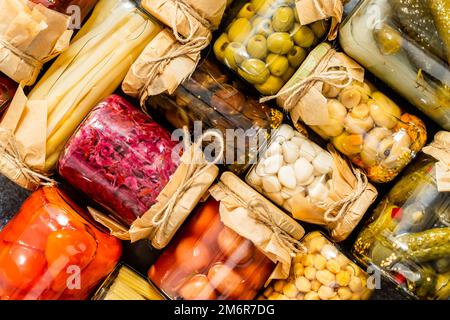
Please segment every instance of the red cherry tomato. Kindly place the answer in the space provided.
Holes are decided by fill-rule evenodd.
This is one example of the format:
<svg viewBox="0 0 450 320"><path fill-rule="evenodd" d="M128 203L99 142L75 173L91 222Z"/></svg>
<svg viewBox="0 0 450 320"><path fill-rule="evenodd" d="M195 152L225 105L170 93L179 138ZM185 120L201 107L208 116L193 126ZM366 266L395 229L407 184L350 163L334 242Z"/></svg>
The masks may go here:
<svg viewBox="0 0 450 320"><path fill-rule="evenodd" d="M216 300L217 296L214 289L211 285L207 277L201 274L197 274L191 278L180 288L179 293L184 300Z"/></svg>
<svg viewBox="0 0 450 320"><path fill-rule="evenodd" d="M60 273L66 273L66 266L77 266L82 270L91 262L95 255L97 248L97 242L88 232L80 230L60 230L54 232L49 235L45 251L45 255L48 262L50 272L56 277Z"/></svg>
<svg viewBox="0 0 450 320"><path fill-rule="evenodd" d="M218 237L218 243L221 250L230 261L238 264L242 264L250 260L254 253L254 246L252 242L242 237L230 228L224 227L220 233Z"/></svg>
<svg viewBox="0 0 450 320"><path fill-rule="evenodd" d="M207 267L211 262L211 254L208 248L200 241L193 237L189 237L181 240L178 244L175 253L176 259L181 268L191 272L201 272L201 270Z"/></svg>
<svg viewBox="0 0 450 320"><path fill-rule="evenodd" d="M203 235L211 226L211 225L219 215L219 202L212 199L210 199L198 209L198 211L193 217L189 225L187 232L191 235L199 237Z"/></svg>
<svg viewBox="0 0 450 320"><path fill-rule="evenodd" d="M0 283L4 287L10 286L17 290L26 289L29 284L34 280L41 275L44 270L46 263L45 257L42 252L29 247L24 246L17 244L8 244L2 243L0 253Z"/></svg>

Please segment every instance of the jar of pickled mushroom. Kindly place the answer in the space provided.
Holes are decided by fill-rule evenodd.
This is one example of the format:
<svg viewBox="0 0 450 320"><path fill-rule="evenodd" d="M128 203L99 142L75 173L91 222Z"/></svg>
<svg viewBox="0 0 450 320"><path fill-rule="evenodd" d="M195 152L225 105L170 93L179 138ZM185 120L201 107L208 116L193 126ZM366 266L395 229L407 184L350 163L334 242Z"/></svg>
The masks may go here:
<svg viewBox="0 0 450 320"><path fill-rule="evenodd" d="M334 29L336 25L336 20L340 21L342 14L342 4L340 0L332 1L316 1L322 10L320 14L313 10L309 1L280 0L252 0L246 2L238 12L233 21L226 27L226 31L219 36L214 45L214 51L217 58L251 84L255 86L258 91L264 95L275 95L291 77L306 57L309 51L328 35L330 28Z"/></svg>
<svg viewBox="0 0 450 320"><path fill-rule="evenodd" d="M254 162L270 136L272 130L278 127L282 122L283 114L279 111L260 103L254 98L243 93L245 89L241 82L233 81L215 64L209 58L201 63L192 76L187 80L171 95L165 94L151 97L147 103L145 109L153 114L161 115L171 123L175 128L189 127L191 132L196 132L212 128L220 130L226 138L225 153L226 164L230 170L239 175L247 171L250 165ZM238 135L238 142L226 136L229 129L240 130L232 132ZM242 136L245 140L240 144Z"/></svg>
<svg viewBox="0 0 450 320"><path fill-rule="evenodd" d="M353 248L353 252L359 261L365 264L374 266L380 270L402 290L415 298L424 299L440 299L447 300L450 296L450 197L448 185L448 180L442 179L441 165L450 158L450 134L438 134L439 139L444 138L447 142L445 157L439 158L435 142L423 150L429 154L421 154L418 158L407 170L375 210L374 214L358 236ZM440 191L441 182L445 188Z"/></svg>
<svg viewBox="0 0 450 320"><path fill-rule="evenodd" d="M324 235L317 231L307 234L302 241L307 251L306 253L297 254L294 258L290 277L285 280L277 280L272 282L269 287L264 290L263 295L258 299L279 300L365 300L369 299L373 291L367 273L365 272L338 250Z"/></svg>
<svg viewBox="0 0 450 320"><path fill-rule="evenodd" d="M112 95L96 106L84 121L67 144L59 161L58 170L61 176L70 184L75 187L110 211L117 219L129 226L156 202L156 198L163 189L179 165L179 154L175 153L176 141L172 141L170 133L120 96Z"/></svg>
<svg viewBox="0 0 450 320"><path fill-rule="evenodd" d="M340 43L344 51L385 82L445 129L450 131L450 36L448 32L450 25L450 3L445 0L397 0L393 1L379 0L366 0L361 2L343 24L340 31Z"/></svg>
<svg viewBox="0 0 450 320"><path fill-rule="evenodd" d="M153 286L142 276L130 267L122 263L115 268L115 269L108 277L97 291L92 300L128 300L126 301L135 300L162 300L164 299L157 289Z"/></svg>
<svg viewBox="0 0 450 320"><path fill-rule="evenodd" d="M258 221L256 217L260 214L259 209L268 208L266 214L270 214L274 222L286 229L285 235L300 239L305 232L300 226L230 172L225 172L218 183L210 189L210 198L203 204L199 206L196 212L148 272L149 279L163 292L172 299L197 300L251 300L264 285L275 269L275 265L285 253L290 258L290 252L278 242L272 229ZM249 200L257 202L262 206L250 205Z"/></svg>
<svg viewBox="0 0 450 320"><path fill-rule="evenodd" d="M2 74L0 74L0 114L6 109L9 103L12 99L14 95L15 91L17 87L17 84L6 76Z"/></svg>
<svg viewBox="0 0 450 320"><path fill-rule="evenodd" d="M326 42L314 49L297 72L281 91L277 99L278 105L289 111L294 122L301 121L308 125L323 138L330 141L341 153L345 155L356 165L364 170L373 182L382 183L389 182L411 161L424 145L426 141L426 129L424 123L417 117L404 111L393 101L366 80L364 76L364 69L343 53L337 52Z"/></svg>
<svg viewBox="0 0 450 320"><path fill-rule="evenodd" d="M92 291L114 268L120 257L122 248L119 240L102 232L84 218L84 212L56 187L44 187L35 192L27 199L18 213L5 227L0 233L0 300L30 300L87 299Z"/></svg>
<svg viewBox="0 0 450 320"><path fill-rule="evenodd" d="M246 177L246 182L251 186L291 214L296 219L310 223L322 225L329 229L334 240L339 241L345 240L359 222L368 208L376 200L377 192L361 172L353 170L335 151L330 152L323 149L287 124L283 124L274 133L268 147L264 152L258 162L249 172ZM337 201L346 205L336 205ZM343 175L347 179L341 179Z"/></svg>

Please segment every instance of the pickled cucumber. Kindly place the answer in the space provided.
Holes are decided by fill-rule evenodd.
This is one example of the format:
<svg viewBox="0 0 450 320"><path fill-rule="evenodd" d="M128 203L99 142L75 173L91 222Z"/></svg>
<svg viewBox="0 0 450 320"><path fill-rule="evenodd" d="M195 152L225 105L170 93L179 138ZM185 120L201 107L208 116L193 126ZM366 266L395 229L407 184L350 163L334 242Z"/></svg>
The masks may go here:
<svg viewBox="0 0 450 320"><path fill-rule="evenodd" d="M419 262L424 262L450 256L450 227L445 228L435 228L420 232L401 235L396 240L396 245L402 248L405 247L400 254L406 258Z"/></svg>
<svg viewBox="0 0 450 320"><path fill-rule="evenodd" d="M448 63L450 64L450 1L446 0L427 0L428 7L429 7L433 17L437 31L446 49Z"/></svg>
<svg viewBox="0 0 450 320"><path fill-rule="evenodd" d="M437 29L433 19L433 16L431 11L424 0L393 0L391 1L394 11L394 16L401 29L410 37L422 48L443 60L446 59L443 43L437 34ZM430 2L434 2L436 0L430 0Z"/></svg>

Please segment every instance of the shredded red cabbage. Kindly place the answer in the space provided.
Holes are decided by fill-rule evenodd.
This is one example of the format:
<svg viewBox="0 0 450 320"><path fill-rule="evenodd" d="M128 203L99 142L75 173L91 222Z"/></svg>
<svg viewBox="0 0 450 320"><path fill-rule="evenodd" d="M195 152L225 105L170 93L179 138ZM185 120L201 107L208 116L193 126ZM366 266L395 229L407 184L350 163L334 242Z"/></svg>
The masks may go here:
<svg viewBox="0 0 450 320"><path fill-rule="evenodd" d="M59 173L66 181L109 210L129 226L135 219L143 214L156 202L156 198L166 185L179 164L179 157L172 158L172 151L178 142L171 140L170 133L155 122L148 116L133 106L123 98L116 95L112 95L96 106L67 144L59 162Z"/></svg>

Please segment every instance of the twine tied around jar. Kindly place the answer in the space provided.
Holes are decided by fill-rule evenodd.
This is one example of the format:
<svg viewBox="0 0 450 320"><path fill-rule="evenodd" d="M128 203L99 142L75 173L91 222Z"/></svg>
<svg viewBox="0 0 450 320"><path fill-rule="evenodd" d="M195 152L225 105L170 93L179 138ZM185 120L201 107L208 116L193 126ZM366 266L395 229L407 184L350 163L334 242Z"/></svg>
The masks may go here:
<svg viewBox="0 0 450 320"><path fill-rule="evenodd" d="M187 165L187 171L176 191L158 212L155 213L151 221L151 227L154 228L152 238L157 231L163 233L169 221L174 208L178 201L188 189L192 187L195 183L196 179L202 175L221 160L224 153L225 145L223 137L221 133L215 130L209 130L202 134L202 135L194 144L190 144L190 136L187 128L183 127L186 152L192 148L193 156L185 162ZM205 161L202 149L202 143L210 138L216 138L219 145L219 150L216 154L216 157L211 161Z"/></svg>
<svg viewBox="0 0 450 320"><path fill-rule="evenodd" d="M243 199L227 186L223 183L219 182L221 189L227 194L233 197L240 206L248 210L249 217L268 228L275 236L278 242L293 256L299 253L306 253L307 251L303 245L277 224L272 215L269 208L262 200L255 196L247 201Z"/></svg>
<svg viewBox="0 0 450 320"><path fill-rule="evenodd" d="M287 96L283 104L284 109L289 112L295 108L306 93L314 86L316 82L323 82L338 88L344 88L351 84L353 80L352 74L347 70L327 70L330 59L336 54L336 50L331 48L322 58L310 75L304 79L290 86L283 88L275 95L260 98L260 102L263 103L286 95Z"/></svg>
<svg viewBox="0 0 450 320"><path fill-rule="evenodd" d="M1 45L6 48L17 56L29 65L33 67L37 70L41 70L43 66L43 62L37 59L32 56L25 53L14 46L10 43L5 38L0 36L0 45Z"/></svg>
<svg viewBox="0 0 450 320"><path fill-rule="evenodd" d="M21 181L20 177L23 176L27 182L27 186L22 185L28 189L35 189L40 186L51 186L56 185L56 181L43 174L40 173L30 168L25 162L19 149L19 146L13 134L10 130L0 127L0 137L2 137L0 144L0 158L2 158L14 166L15 172L13 176L12 174L9 178L14 181ZM11 172L12 170L7 171Z"/></svg>
<svg viewBox="0 0 450 320"><path fill-rule="evenodd" d="M143 108L149 96L147 89L150 85L164 70L172 60L180 57L199 53L209 45L210 41L210 36L195 36L197 31L194 26L196 21L203 25L206 29L211 30L212 26L208 20L202 17L184 0L172 0L175 6L175 15L171 22L172 32L176 40L182 44L179 46L175 45L170 49L168 53L161 57L150 59L144 63L147 65L151 65L149 72L145 75L146 81L140 92L140 103ZM189 26L189 34L185 37L181 36L178 31L177 22L178 11L182 13L188 22ZM196 55L194 63L197 65L200 59L200 55ZM185 78L190 78L196 68L193 69Z"/></svg>

